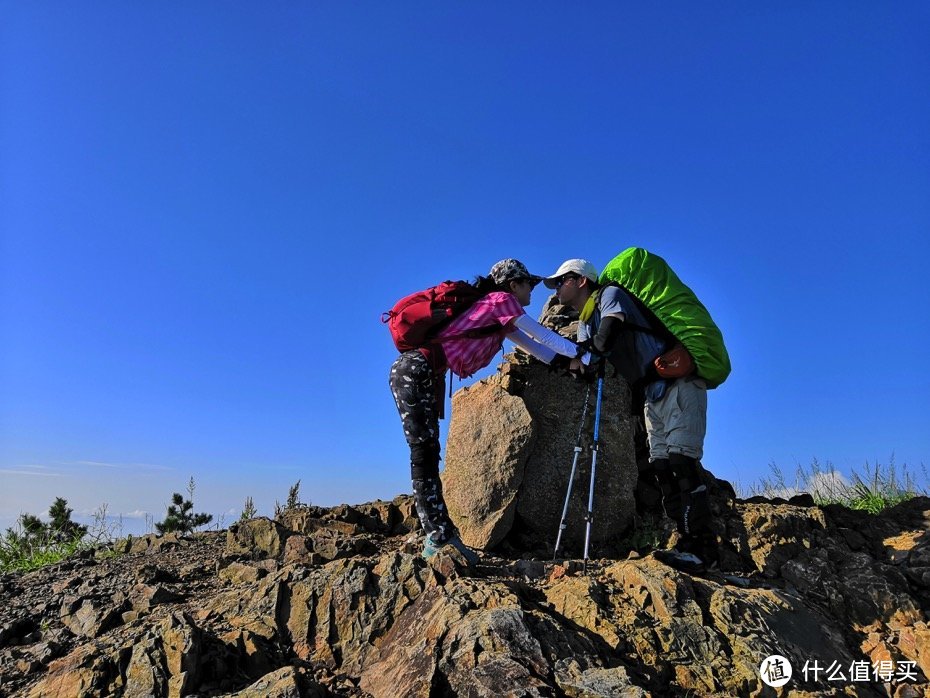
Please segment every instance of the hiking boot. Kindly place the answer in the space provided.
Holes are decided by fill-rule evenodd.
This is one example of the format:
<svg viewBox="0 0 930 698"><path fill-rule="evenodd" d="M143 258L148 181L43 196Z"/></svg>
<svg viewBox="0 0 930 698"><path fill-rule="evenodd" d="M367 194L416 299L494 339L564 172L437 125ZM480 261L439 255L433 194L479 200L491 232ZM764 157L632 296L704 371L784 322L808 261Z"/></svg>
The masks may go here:
<svg viewBox="0 0 930 698"><path fill-rule="evenodd" d="M467 566L472 567L476 566L479 561L477 553L465 545L457 535L442 543L437 543L428 538L424 541L423 550L421 555L423 559L429 560L440 552L448 554L454 558L463 561Z"/></svg>
<svg viewBox="0 0 930 698"><path fill-rule="evenodd" d="M706 569L714 569L719 567L719 547L715 537L708 531L704 531L696 535L683 535L674 548L677 552L691 554L699 558L705 565Z"/></svg>
<svg viewBox="0 0 930 698"><path fill-rule="evenodd" d="M654 551L653 556L661 562L675 569L691 574L702 574L708 569L703 560L693 553L685 552L673 549L659 550Z"/></svg>

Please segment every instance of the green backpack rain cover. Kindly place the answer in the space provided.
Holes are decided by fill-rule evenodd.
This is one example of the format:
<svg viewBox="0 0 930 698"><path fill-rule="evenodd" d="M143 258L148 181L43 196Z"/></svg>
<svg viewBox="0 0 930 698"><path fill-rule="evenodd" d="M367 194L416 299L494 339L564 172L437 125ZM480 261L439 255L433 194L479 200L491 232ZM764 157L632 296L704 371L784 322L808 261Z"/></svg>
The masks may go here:
<svg viewBox="0 0 930 698"><path fill-rule="evenodd" d="M662 258L642 248L631 247L625 250L607 264L599 276L600 284L617 283L643 303L689 351L696 365L698 375L706 381L708 388L715 388L725 381L731 370L731 365L721 332L711 318L709 312L689 287L685 285Z"/></svg>

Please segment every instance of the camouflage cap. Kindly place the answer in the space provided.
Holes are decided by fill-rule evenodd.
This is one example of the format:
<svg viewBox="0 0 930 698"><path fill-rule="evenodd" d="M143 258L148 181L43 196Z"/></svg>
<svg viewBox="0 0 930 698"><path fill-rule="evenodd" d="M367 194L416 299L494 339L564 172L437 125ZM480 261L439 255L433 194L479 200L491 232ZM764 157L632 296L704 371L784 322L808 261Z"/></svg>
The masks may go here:
<svg viewBox="0 0 930 698"><path fill-rule="evenodd" d="M499 285L502 285L509 281L515 280L526 279L530 280L534 285L540 282L543 278L536 275L530 274L525 265L517 259L509 258L500 261L493 265L488 275Z"/></svg>

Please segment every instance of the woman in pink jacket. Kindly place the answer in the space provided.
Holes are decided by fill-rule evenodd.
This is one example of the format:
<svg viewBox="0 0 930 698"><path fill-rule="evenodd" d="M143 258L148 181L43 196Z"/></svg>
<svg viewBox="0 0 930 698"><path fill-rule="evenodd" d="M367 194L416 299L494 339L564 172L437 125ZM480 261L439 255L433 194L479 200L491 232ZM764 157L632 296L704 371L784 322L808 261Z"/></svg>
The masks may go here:
<svg viewBox="0 0 930 698"><path fill-rule="evenodd" d="M471 566L477 562L477 555L461 541L444 502L439 474L440 447L439 438L439 420L443 415L444 374L446 369L465 379L490 363L506 338L541 361L566 369L571 359L582 354L575 343L542 326L525 313L524 308L530 304L532 290L541 278L528 272L526 266L516 259L506 259L494 264L487 277L479 276L474 283L485 295L443 329L429 346L403 352L392 365L390 376L390 384L410 450L411 474L417 513L425 532L423 557L428 559L444 546L452 546ZM483 329L499 325L499 331L482 331L479 336L462 336L474 330Z"/></svg>

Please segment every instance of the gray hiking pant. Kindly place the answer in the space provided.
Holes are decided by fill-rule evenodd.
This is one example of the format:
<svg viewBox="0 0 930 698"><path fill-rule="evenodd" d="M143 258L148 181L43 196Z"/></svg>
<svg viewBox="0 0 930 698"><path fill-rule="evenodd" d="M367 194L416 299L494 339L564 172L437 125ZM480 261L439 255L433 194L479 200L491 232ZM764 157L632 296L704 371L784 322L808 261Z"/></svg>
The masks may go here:
<svg viewBox="0 0 930 698"><path fill-rule="evenodd" d="M701 461L706 430L707 395L706 384L702 379L695 377L688 377L673 381L668 385L662 398L656 401L645 401L645 420L651 460L668 458L670 453L677 453Z"/></svg>

